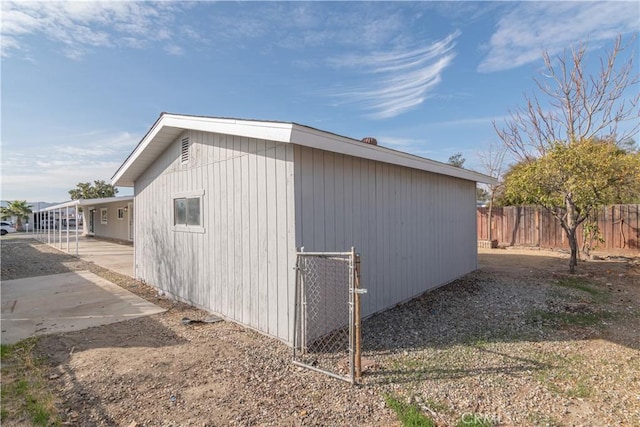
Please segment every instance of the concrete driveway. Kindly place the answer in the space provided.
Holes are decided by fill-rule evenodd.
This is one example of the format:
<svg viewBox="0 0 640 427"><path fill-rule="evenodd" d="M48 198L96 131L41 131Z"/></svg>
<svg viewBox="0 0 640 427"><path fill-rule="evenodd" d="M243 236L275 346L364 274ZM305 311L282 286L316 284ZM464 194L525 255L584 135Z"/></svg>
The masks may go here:
<svg viewBox="0 0 640 427"><path fill-rule="evenodd" d="M13 233L2 237L2 240L31 239L35 239L40 241L62 251L78 257L84 260L91 262L108 269L134 278L134 266L133 262L134 248L132 243L126 244L84 236L78 236L77 245L75 234L70 236L68 244L64 236L60 239L56 236L50 237L29 233Z"/></svg>
<svg viewBox="0 0 640 427"><path fill-rule="evenodd" d="M94 274L87 271L76 272L3 281L1 285L2 301L1 307L2 323L1 343L11 344L31 336L79 330L90 327L113 323L133 318L159 313L165 310Z"/></svg>
<svg viewBox="0 0 640 427"><path fill-rule="evenodd" d="M79 236L77 244L77 256L76 253L76 247L75 236L73 236L67 246L66 241L52 241L50 245L64 252L75 255L84 260L94 262L94 263L110 270L132 277L134 276L133 261L134 248L132 244L124 244L91 237ZM42 242L47 243L46 238Z"/></svg>

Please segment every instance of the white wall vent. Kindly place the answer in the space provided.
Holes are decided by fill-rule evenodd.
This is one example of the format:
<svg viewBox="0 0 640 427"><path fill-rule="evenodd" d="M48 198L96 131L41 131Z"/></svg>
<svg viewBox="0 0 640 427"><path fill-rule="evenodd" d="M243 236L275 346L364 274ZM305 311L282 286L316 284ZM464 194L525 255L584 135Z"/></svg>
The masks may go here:
<svg viewBox="0 0 640 427"><path fill-rule="evenodd" d="M189 162L189 158L190 144L189 137L186 137L181 139L181 163L184 164Z"/></svg>

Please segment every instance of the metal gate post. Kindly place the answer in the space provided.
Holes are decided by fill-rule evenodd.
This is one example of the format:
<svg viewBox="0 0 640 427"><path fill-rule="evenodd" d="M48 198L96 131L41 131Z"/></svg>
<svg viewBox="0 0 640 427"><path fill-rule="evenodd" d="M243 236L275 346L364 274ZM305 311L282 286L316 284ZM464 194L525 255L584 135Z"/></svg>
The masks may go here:
<svg viewBox="0 0 640 427"><path fill-rule="evenodd" d="M355 320L354 324L355 330L355 377L359 382L362 373L361 368L361 312L360 289L360 255L355 253L355 249L353 249L353 256L355 260L354 282L355 316Z"/></svg>
<svg viewBox="0 0 640 427"><path fill-rule="evenodd" d="M303 261L301 257L297 256L295 269L296 273L294 301L294 314L293 337L293 341L294 345L293 350L293 359L296 359L297 350L302 348L302 337L303 331L300 323L301 321L302 299L302 292L300 291L302 276L302 263Z"/></svg>
<svg viewBox="0 0 640 427"><path fill-rule="evenodd" d="M349 333L349 353L350 363L349 370L350 382L354 384L355 374L356 343L355 332L355 312L354 308L355 302L355 285L354 281L355 273L355 248L351 246L351 250L349 258Z"/></svg>
<svg viewBox="0 0 640 427"><path fill-rule="evenodd" d="M305 258L302 258L301 263L300 272L301 276L300 281L300 313L301 335L301 353L305 353L307 348L307 307L307 301L305 285L305 277L304 273L305 267Z"/></svg>

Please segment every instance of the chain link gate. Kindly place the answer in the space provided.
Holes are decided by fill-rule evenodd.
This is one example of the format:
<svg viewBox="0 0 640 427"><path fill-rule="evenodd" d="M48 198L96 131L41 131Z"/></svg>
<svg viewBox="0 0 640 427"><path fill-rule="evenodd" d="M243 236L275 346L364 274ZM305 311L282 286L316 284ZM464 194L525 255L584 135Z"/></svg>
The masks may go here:
<svg viewBox="0 0 640 427"><path fill-rule="evenodd" d="M359 258L353 247L351 252L305 252L303 247L302 251L297 253L296 273L293 363L330 376L353 383L360 377L360 294L367 291L359 289Z"/></svg>

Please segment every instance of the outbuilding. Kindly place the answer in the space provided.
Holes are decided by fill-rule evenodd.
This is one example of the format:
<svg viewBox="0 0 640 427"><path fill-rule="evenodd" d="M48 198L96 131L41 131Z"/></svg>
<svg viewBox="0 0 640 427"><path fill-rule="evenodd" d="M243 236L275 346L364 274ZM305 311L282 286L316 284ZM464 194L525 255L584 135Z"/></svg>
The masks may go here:
<svg viewBox="0 0 640 427"><path fill-rule="evenodd" d="M487 176L374 144L375 139L357 140L294 123L193 116L163 113L113 176L112 185L133 188L136 213L133 223L135 237L134 276L172 296L289 343L292 339L296 254L299 247L311 252L346 251L353 245L362 256L361 278L369 293L361 301L364 316L386 309L474 270L477 265L476 214L476 182L494 182Z"/></svg>
<svg viewBox="0 0 640 427"><path fill-rule="evenodd" d="M57 230L61 232L65 230L72 230L78 234L122 242L130 242L134 241L133 214L133 196L118 196L103 198L74 200L46 207L39 212L35 212L35 223L41 223L40 231L48 231ZM50 218L50 225L46 223L46 218Z"/></svg>

